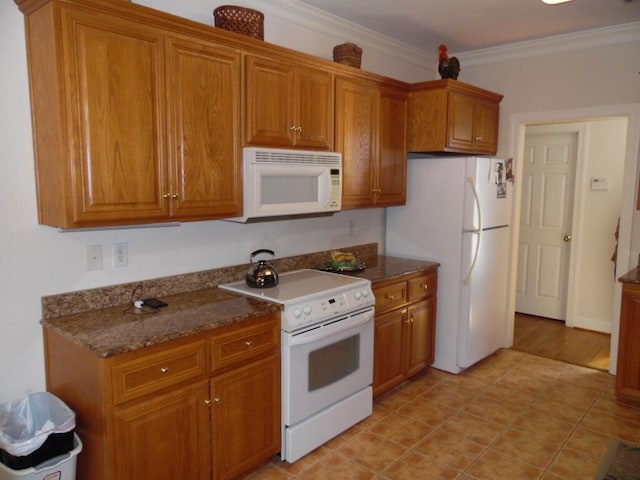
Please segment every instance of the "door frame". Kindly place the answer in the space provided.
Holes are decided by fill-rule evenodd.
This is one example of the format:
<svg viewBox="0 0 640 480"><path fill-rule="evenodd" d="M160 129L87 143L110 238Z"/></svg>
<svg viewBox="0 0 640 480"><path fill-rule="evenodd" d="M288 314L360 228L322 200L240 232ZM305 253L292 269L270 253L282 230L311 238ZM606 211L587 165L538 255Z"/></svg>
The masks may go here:
<svg viewBox="0 0 640 480"><path fill-rule="evenodd" d="M505 327L505 345L512 346L513 340L515 309L515 299L517 272L517 244L519 233L522 177L519 173L523 166L525 133L527 125L569 122L581 122L609 117L628 117L628 124L625 159L622 208L618 244L618 254L616 266L617 275L622 275L637 265L631 255L633 223L636 205L636 188L638 184L638 165L640 154L640 103L625 104L562 110L513 114L510 119L509 151L514 152L515 193L512 214L512 230L511 235L509 291L507 306L507 319ZM616 370L621 291L623 286L617 281L614 292L609 372L615 374ZM636 252L639 246L635 244Z"/></svg>

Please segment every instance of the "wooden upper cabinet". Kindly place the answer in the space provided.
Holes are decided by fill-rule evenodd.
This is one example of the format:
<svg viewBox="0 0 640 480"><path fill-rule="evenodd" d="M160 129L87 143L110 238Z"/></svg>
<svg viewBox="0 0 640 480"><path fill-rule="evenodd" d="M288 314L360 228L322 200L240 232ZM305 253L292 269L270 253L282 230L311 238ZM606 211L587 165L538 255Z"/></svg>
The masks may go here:
<svg viewBox="0 0 640 480"><path fill-rule="evenodd" d="M336 83L336 150L342 154L343 168L343 185L342 208L351 208L366 207L374 205L375 199L375 193L377 142L378 105L379 99L376 84L365 80L345 78L337 78Z"/></svg>
<svg viewBox="0 0 640 480"><path fill-rule="evenodd" d="M298 64L275 57L267 57L247 55L245 59L246 86L245 145L331 150L333 146L333 125L334 77L332 73L322 68Z"/></svg>
<svg viewBox="0 0 640 480"><path fill-rule="evenodd" d="M167 72L167 105L169 116L171 150L169 155L171 178L170 200L171 215L183 219L190 217L199 218L218 218L240 214L242 207L241 186L240 120L241 116L240 105L241 92L240 77L240 51L193 40L168 39Z"/></svg>
<svg viewBox="0 0 640 480"><path fill-rule="evenodd" d="M336 79L336 150L343 154L343 188L342 207L346 209L405 204L406 198L406 139L407 95L406 89L358 78L340 78Z"/></svg>
<svg viewBox="0 0 640 480"><path fill-rule="evenodd" d="M501 95L454 80L447 79L416 84L412 85L409 103L409 120L408 151L413 152L446 152L472 154L495 154L497 150L498 138L499 104L502 99Z"/></svg>
<svg viewBox="0 0 640 480"><path fill-rule="evenodd" d="M408 99L408 92L403 88L394 88L386 86L381 88L380 107L380 130L378 164L377 191L376 204L381 206L402 205L406 203L407 148L406 143Z"/></svg>
<svg viewBox="0 0 640 480"><path fill-rule="evenodd" d="M28 14L27 29L40 223L65 228L134 224L235 216L241 212L241 194L239 157L240 145L240 51L197 40L176 39L167 31L123 14L120 4L102 3L91 9L82 5L53 2Z"/></svg>
<svg viewBox="0 0 640 480"><path fill-rule="evenodd" d="M54 57L57 64L40 58L48 53L35 51L54 39L33 35L43 43L30 43L30 61L45 66L50 74L43 77L32 72L32 95L44 95L34 99L37 168L41 222L63 227L83 226L143 220L158 221L168 216L168 205L161 196L168 190L165 156L165 124L163 39L160 31L135 23L111 18L107 15L62 9L62 38L64 57ZM55 99L40 83L56 82L66 70L68 98ZM49 138L46 131L51 128L48 122L58 122L71 127L67 140ZM52 169L59 169L70 189L66 192L49 174ZM57 100L59 118L52 118L46 110ZM58 149L48 151L52 143L59 144ZM51 210L62 203L62 208L56 212ZM29 33L39 27L30 24ZM68 111L65 107L64 100L68 100ZM48 51L52 46L43 46Z"/></svg>

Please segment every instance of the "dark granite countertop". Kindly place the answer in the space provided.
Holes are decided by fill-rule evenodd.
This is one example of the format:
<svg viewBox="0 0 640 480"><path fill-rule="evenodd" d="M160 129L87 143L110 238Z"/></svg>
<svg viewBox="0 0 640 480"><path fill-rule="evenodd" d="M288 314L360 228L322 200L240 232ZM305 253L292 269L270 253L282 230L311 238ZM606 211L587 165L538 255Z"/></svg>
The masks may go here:
<svg viewBox="0 0 640 480"><path fill-rule="evenodd" d="M194 334L258 317L267 313L280 312L280 306L242 296L213 287L161 297L169 306L154 310L148 308L138 309L128 304L59 316L45 317L42 321L43 326L52 330L100 357L105 358ZM364 271L352 274L375 282L399 278L427 269L437 269L439 263L376 255L363 257L366 267ZM84 295L85 300L90 297Z"/></svg>
<svg viewBox="0 0 640 480"><path fill-rule="evenodd" d="M634 284L640 284L640 268L636 267L618 279L619 281L623 283Z"/></svg>
<svg viewBox="0 0 640 480"><path fill-rule="evenodd" d="M366 266L365 271L352 274L352 275L365 278L375 283L381 281L395 279L399 279L404 276L412 274L427 269L436 271L440 263L435 262L402 258L400 257L378 255L373 257L368 257L363 260Z"/></svg>
<svg viewBox="0 0 640 480"><path fill-rule="evenodd" d="M120 306L43 320L43 326L51 329L64 337L85 348L97 356L104 358L206 331L258 317L268 313L281 311L278 305L241 296L216 288L209 288L162 298L169 306L155 310L148 308L137 309L132 306Z"/></svg>

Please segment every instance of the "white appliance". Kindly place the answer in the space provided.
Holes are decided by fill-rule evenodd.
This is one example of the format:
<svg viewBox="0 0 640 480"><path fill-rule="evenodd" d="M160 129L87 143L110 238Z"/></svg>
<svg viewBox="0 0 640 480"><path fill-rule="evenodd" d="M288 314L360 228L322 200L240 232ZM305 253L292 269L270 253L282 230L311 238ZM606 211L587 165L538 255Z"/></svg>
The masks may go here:
<svg viewBox="0 0 640 480"><path fill-rule="evenodd" d="M483 157L437 157L433 158L410 158L408 162L407 206L387 208L386 254L440 262L438 285L438 300L434 367L456 374L506 345L505 335L511 212L512 204L510 185L506 180L505 160Z"/></svg>
<svg viewBox="0 0 640 480"><path fill-rule="evenodd" d="M243 216L224 219L228 221L244 222L297 215L325 214L339 211L341 207L342 187L342 158L340 153L331 152L245 147L243 151Z"/></svg>
<svg viewBox="0 0 640 480"><path fill-rule="evenodd" d="M280 273L278 286L262 289L250 287L243 281L220 285L224 289L282 305L282 437L281 458L292 463L368 416L372 413L373 347L374 329L374 297L369 280L309 269Z"/></svg>

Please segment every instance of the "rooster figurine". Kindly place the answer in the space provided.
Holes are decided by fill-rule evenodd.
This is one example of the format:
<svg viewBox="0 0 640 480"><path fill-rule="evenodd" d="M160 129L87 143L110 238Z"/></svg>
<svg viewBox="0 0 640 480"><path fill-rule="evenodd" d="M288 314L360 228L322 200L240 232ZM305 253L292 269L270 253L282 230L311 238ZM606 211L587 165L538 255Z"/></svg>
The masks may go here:
<svg viewBox="0 0 640 480"><path fill-rule="evenodd" d="M458 59L454 57L449 58L446 45L442 44L439 47L439 59L438 70L440 74L443 79L449 78L453 79L457 79L458 75L460 71L460 65Z"/></svg>

